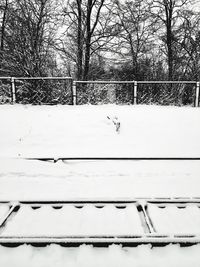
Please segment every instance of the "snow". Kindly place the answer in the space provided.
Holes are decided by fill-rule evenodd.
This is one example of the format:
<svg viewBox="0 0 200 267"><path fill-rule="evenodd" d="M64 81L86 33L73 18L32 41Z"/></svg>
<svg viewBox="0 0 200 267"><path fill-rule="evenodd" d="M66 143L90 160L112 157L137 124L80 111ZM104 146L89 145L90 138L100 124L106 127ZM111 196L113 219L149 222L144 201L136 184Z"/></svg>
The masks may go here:
<svg viewBox="0 0 200 267"><path fill-rule="evenodd" d="M200 234L200 208L197 206L192 205L188 205L187 207L178 208L178 207L174 205L170 205L164 208L160 208L155 205L149 205L148 207L149 215L150 215L153 222L155 228L157 232L165 233L170 234L174 233L179 234Z"/></svg>
<svg viewBox="0 0 200 267"><path fill-rule="evenodd" d="M4 219L9 210L9 206L7 205L0 205L0 222Z"/></svg>
<svg viewBox="0 0 200 267"><path fill-rule="evenodd" d="M63 267L67 266L74 267L94 267L92 266L101 267L99 266L110 267L112 266L119 267L123 266L128 267L136 266L134 267L178 267L176 266L185 267L199 267L200 259L200 245L196 245L191 247L181 247L178 245L169 245L165 247L156 247L152 248L151 245L142 245L133 248L127 247L122 248L121 246L116 245L112 245L107 248L94 248L88 245L83 245L77 248L65 248L53 244L43 248L38 248L27 245L20 246L16 248L9 248L0 246L0 266L5 267Z"/></svg>
<svg viewBox="0 0 200 267"><path fill-rule="evenodd" d="M34 210L29 206L23 205L13 218L7 224L0 236L31 236L35 237L40 236L49 236L53 237L64 236L108 236L131 235L144 233L135 205L128 205L121 210L113 205L105 205L102 207L95 206L88 203L81 208L73 205L65 205L60 209L56 209L50 206L46 205Z"/></svg>
<svg viewBox="0 0 200 267"><path fill-rule="evenodd" d="M154 197L199 197L199 183L200 165L198 161L120 161L116 162L110 161L84 161L66 162L58 161L57 163L17 159L0 159L0 200L42 200L97 199L128 199L136 197L141 197L145 198Z"/></svg>
<svg viewBox="0 0 200 267"><path fill-rule="evenodd" d="M200 157L200 109L188 107L130 106L39 106L5 105L0 107L0 201L35 200L84 200L105 199L109 200L156 197L200 197L199 190L200 165L198 161L85 161L67 161L54 163L23 159L29 157L133 157ZM199 267L200 259L200 245L181 248L179 245L170 245L160 248L153 248L149 245L141 245L134 248L113 245L108 248L96 248L86 245L75 248L66 248L52 244L43 248L38 248L28 245L23 245L16 248L8 248L0 245L0 267L29 267L100 266L140 266L157 267L188 266ZM112 235L143 233L140 221L134 205L130 205L123 209L118 209L111 205L100 208L88 204L81 209L69 205L57 210L47 205L35 210L29 206L23 205L16 214L10 217L6 227L1 228L1 236L41 235L50 234L55 236L73 234L95 235L99 234ZM200 218L199 209L193 205L186 208L180 209L172 205L162 209L153 204L148 204L148 211L152 218L157 232L180 233L199 233ZM0 222L7 213L9 206L5 204L0 204ZM113 122L116 118L120 125L119 132Z"/></svg>
<svg viewBox="0 0 200 267"><path fill-rule="evenodd" d="M74 156L141 156L184 157L192 157L199 156L200 146L199 138L200 132L199 120L200 112L199 108L162 107L158 106L119 106L113 105L93 106L89 105L83 106L41 106L5 105L0 107L0 123L1 127L0 132L0 145L1 149L0 154L1 157L13 157L44 156L51 157ZM121 125L119 135L116 131L116 126L106 117L117 118Z"/></svg>

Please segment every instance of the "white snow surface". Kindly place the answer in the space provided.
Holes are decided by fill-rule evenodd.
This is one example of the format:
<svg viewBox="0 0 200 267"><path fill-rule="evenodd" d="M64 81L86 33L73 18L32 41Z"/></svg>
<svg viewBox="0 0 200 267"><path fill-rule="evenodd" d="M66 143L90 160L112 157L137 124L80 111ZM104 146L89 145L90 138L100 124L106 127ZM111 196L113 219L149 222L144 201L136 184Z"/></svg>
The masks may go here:
<svg viewBox="0 0 200 267"><path fill-rule="evenodd" d="M73 267L122 267L122 266L129 267L180 267L199 267L200 259L200 245L196 245L191 247L181 247L178 245L169 245L165 247L157 247L151 248L151 245L142 245L133 248L127 247L122 248L120 245L112 245L107 248L94 248L88 245L83 245L77 248L66 248L55 245L51 245L44 248L38 248L28 245L24 245L16 248L9 248L0 246L0 266L5 267L64 267L68 266Z"/></svg>
<svg viewBox="0 0 200 267"><path fill-rule="evenodd" d="M118 106L114 105L94 106L89 105L83 106L41 106L5 105L0 107L0 159L0 200L43 200L47 199L54 200L85 198L95 199L104 198L110 199L117 198L148 197L199 197L199 185L200 165L198 161L174 161L155 161L97 162L93 161L81 162L58 162L54 164L49 162L29 161L22 159L28 157L85 157L100 156L123 157L200 157L200 125L199 121L200 115L200 109L188 107L132 106ZM116 133L116 127L108 117L117 118L121 125L120 131Z"/></svg>
<svg viewBox="0 0 200 267"><path fill-rule="evenodd" d="M4 219L9 210L9 206L7 205L0 205L0 222Z"/></svg>
<svg viewBox="0 0 200 267"><path fill-rule="evenodd" d="M45 237L46 236L56 237L63 236L112 236L142 234L144 233L135 205L127 205L127 207L122 209L117 208L113 205L105 205L102 207L96 207L90 203L79 208L73 205L65 205L60 209L54 209L53 207L46 205L34 210L29 206L25 205L21 207L19 211L7 224L0 236L19 236L34 237L41 236Z"/></svg>
<svg viewBox="0 0 200 267"><path fill-rule="evenodd" d="M54 156L52 157L71 156L142 156L163 156L181 156L199 156L200 152L200 144L199 140L200 132L199 120L200 114L200 109L188 107L184 108L178 107L142 106L119 106L113 105L93 106L89 105L83 106L53 106L5 105L0 107L0 137L1 157ZM116 131L116 126L106 117L117 118L121 125L119 135Z"/></svg>
<svg viewBox="0 0 200 267"><path fill-rule="evenodd" d="M152 221L157 232L162 233L170 234L172 233L189 235L187 234L194 234L199 235L200 233L200 209L198 206L190 205L181 208L174 205L168 205L168 206L164 208L160 208L155 205L148 205L148 210Z"/></svg>
<svg viewBox="0 0 200 267"><path fill-rule="evenodd" d="M0 200L56 200L103 199L128 199L136 197L200 197L199 187L200 165L198 161L125 161L121 162L105 161L66 162L58 161L57 163L17 159L0 159Z"/></svg>
<svg viewBox="0 0 200 267"><path fill-rule="evenodd" d="M103 156L110 157L200 157L200 108L191 108L147 106L40 106L5 105L0 107L0 200L60 200L99 199L130 199L136 197L200 197L200 165L198 161L128 161L124 162L104 161L99 162L93 161L82 162L78 161L58 161L57 163L45 162L23 159L29 157L99 157ZM153 248L149 245L142 245L132 248L113 245L108 248L94 248L90 246L83 245L77 248L66 248L53 244L44 248L37 248L27 245L11 248L0 246L0 267L62 267L67 266L80 267L105 266L114 267L121 266L176 267L200 267L200 245L182 248L178 245L170 245L160 248ZM60 235L68 233L99 234L128 234L133 232L131 227L136 226L135 231L139 233L143 232L133 205L123 210L112 207L100 209L87 205L83 214L80 209L69 206L58 210L45 206L35 210L27 206L23 206L0 232L9 236L31 234L38 235L43 234ZM164 231L184 233L192 230L199 233L200 218L198 207L192 207L181 209L172 206L162 209L153 206L149 206L149 212L154 220L157 231ZM0 205L0 222L8 211L8 205ZM120 131L116 131L116 126L106 116L120 121ZM49 217L49 224L45 229L45 218ZM84 221L87 216L92 220L88 224ZM77 221L67 228L75 216ZM70 214L69 221L66 221L66 214ZM36 220L35 214L39 214L40 220ZM55 228L55 224L59 224L59 228ZM61 220L57 221L59 216Z"/></svg>

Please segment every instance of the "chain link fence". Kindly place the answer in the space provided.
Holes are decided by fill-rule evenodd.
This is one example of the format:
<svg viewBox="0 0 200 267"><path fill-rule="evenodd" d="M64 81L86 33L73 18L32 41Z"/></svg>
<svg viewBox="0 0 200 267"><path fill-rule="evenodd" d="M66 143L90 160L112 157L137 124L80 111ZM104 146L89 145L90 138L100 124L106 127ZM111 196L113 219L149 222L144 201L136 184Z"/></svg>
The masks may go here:
<svg viewBox="0 0 200 267"><path fill-rule="evenodd" d="M144 82L140 81L142 82L138 82L137 89L138 94L137 95L137 103L140 104L168 105L183 106L192 106L196 105L195 102L196 91L197 87L197 83L195 82L175 82L175 81L170 83L168 82Z"/></svg>
<svg viewBox="0 0 200 267"><path fill-rule="evenodd" d="M19 78L14 78L0 79L1 83L0 84L0 89L1 103L12 102L23 104L32 104L39 105L44 104L48 105L63 104L72 104L72 78L68 77L33 77L29 78L21 77Z"/></svg>
<svg viewBox="0 0 200 267"><path fill-rule="evenodd" d="M134 97L133 93L134 83L130 81L124 82L101 81L91 81L87 82L77 81L76 83L75 81L76 91L76 102L78 105L89 104L113 104L111 103L120 104L132 104L133 102Z"/></svg>
<svg viewBox="0 0 200 267"><path fill-rule="evenodd" d="M119 104L124 105L137 104L172 105L181 106L185 105L192 106L199 106L199 82L193 81L75 81L70 77L33 77L27 78L23 77L19 78L3 77L0 80L0 104L11 103L32 104L39 105L43 104L50 105L62 104L75 105L91 104L95 105L100 104Z"/></svg>
<svg viewBox="0 0 200 267"><path fill-rule="evenodd" d="M143 104L166 105L172 105L181 106L185 105L192 106L199 106L199 83L191 81L75 81L74 84L74 89L76 100L76 104L106 104L110 103L121 104Z"/></svg>
<svg viewBox="0 0 200 267"><path fill-rule="evenodd" d="M7 78L5 77L0 79L0 104L12 103L12 95L11 82L11 78Z"/></svg>

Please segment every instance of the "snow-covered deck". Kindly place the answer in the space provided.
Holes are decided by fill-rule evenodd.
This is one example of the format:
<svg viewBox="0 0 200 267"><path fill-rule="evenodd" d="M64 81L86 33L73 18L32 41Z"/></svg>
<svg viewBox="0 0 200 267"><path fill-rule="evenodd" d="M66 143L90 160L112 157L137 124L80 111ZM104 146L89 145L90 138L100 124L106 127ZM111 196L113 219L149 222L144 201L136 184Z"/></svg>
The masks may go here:
<svg viewBox="0 0 200 267"><path fill-rule="evenodd" d="M11 201L11 205L6 203L0 205L0 216L3 221L13 204L20 207L17 212L10 216L5 227L1 227L0 238L27 237L31 238L51 235L54 239L73 234L77 236L110 235L115 238L123 235L131 236L136 235L146 237L145 228L136 204L130 204L131 199L140 199L142 204L144 199L156 199L160 198L182 200L190 203L169 204L165 208L154 203L148 203L148 215L151 219L155 228L155 234L164 234L170 237L187 235L191 239L199 236L200 214L199 203L200 167L199 160L168 160L150 161L146 160L106 161L61 161L53 162L24 159L29 158L48 157L52 158L71 157L188 157L195 158L200 157L200 126L199 122L200 114L200 108L191 108L132 106L85 106L79 107L57 106L53 107L11 106L0 106L0 148L0 202ZM0 267L19 266L70 266L195 266L199 267L200 257L200 249L199 245L181 248L177 245L168 245L162 248L153 248L149 245L143 245L133 248L128 247L124 248L119 245L112 245L107 248L95 248L83 245L77 248L64 248L53 244L44 248L35 248L28 245L24 245L11 249L0 245ZM125 209L118 209L114 203L105 204L100 208L90 203L85 203L81 209L72 204L61 204L60 210L43 203L39 203L40 209L32 209L34 201L44 202L49 201L104 201L129 201ZM120 122L120 131L116 127L115 121ZM25 203L32 201L32 205Z"/></svg>
<svg viewBox="0 0 200 267"><path fill-rule="evenodd" d="M72 200L87 199L98 200L105 199L109 200L120 199L126 199L138 197L145 198L156 197L169 198L180 197L184 198L199 197L200 162L197 160L176 160L150 161L146 160L136 161L138 160L116 161L59 161L55 163L36 160L12 159L2 159L0 161L0 200L14 201L17 200Z"/></svg>
<svg viewBox="0 0 200 267"><path fill-rule="evenodd" d="M146 243L157 244L175 243L186 244L191 244L200 243L200 199L136 199L127 201L71 201L53 202L48 201L42 202L39 201L35 202L26 201L20 202L4 202L0 203L0 228L1 226L0 239L1 243L21 244L28 243L47 244L51 243L68 244L81 244L85 243L94 244L129 244L129 246Z"/></svg>

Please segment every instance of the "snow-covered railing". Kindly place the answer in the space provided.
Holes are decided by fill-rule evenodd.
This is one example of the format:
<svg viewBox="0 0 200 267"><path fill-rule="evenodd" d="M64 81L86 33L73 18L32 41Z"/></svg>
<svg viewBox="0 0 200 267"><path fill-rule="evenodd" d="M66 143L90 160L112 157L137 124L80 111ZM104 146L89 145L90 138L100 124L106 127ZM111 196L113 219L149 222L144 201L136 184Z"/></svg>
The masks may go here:
<svg viewBox="0 0 200 267"><path fill-rule="evenodd" d="M197 107L199 106L199 91L200 83L197 81L137 81L137 84L192 84L196 85L195 93L195 97L194 106Z"/></svg>
<svg viewBox="0 0 200 267"><path fill-rule="evenodd" d="M194 106L197 107L199 106L200 88L200 82L196 81L134 81L108 81L104 80L96 81L76 81L71 77L0 77L0 81L10 81L10 90L11 102L14 103L18 101L17 98L16 82L19 81L35 81L33 80L42 81L61 80L70 82L71 99L70 104L76 105L77 103L79 104L77 100L80 95L80 98L84 97L78 92L78 86L82 85L84 87L80 90L88 95L86 88L87 85L105 85L103 86L110 85L126 85L126 86L130 85L130 88L127 89L129 92L130 103L136 105L140 99L139 95L140 91L138 88L139 85L170 85L168 84L175 85L195 85L195 90L192 97L194 97ZM103 88L97 88L97 91L101 91ZM105 89L109 91L113 91L111 89L107 88ZM92 88L91 91L92 92L94 88ZM147 92L148 94L148 89Z"/></svg>
<svg viewBox="0 0 200 267"><path fill-rule="evenodd" d="M7 206L8 210L6 214L0 218L0 244L11 246L27 243L41 245L55 243L65 245L91 244L105 246L112 244L132 245L149 243L153 245L158 245L172 243L178 243L184 245L190 245L200 243L200 226L197 225L198 231L188 226L189 219L192 221L199 216L200 204L200 198L135 198L126 200L118 199L108 200L104 199L94 200L85 200L85 199L62 201L22 201L14 202L0 201L0 207ZM121 226L125 224L124 228L131 227L131 232L123 234L124 229L118 229L120 233L104 233L108 223L110 226L114 223L113 228L115 228L122 222ZM31 218L27 220L35 225L33 218L37 221L36 231L41 224L43 233L39 230L39 234L35 234L31 232L31 225L25 224L25 228L22 222L26 219L26 212ZM51 224L52 217L54 220L53 225L53 229L65 226L63 234L56 234L57 231L51 234L45 232L46 228ZM78 218L81 219L81 223L84 223L89 224L85 234L81 232L84 228L84 224L82 228L77 227L74 234L74 227L67 222L72 220L76 225ZM102 229L102 234L90 234L91 227L95 227L95 219L99 222ZM175 217L171 216L166 216L168 208ZM106 216L109 214L113 215L110 222L108 217L105 225ZM173 223L177 224L174 231L170 228ZM186 211L188 212L187 221L184 221ZM29 233L23 234L24 229L29 231ZM99 214L98 218L94 218L94 214ZM169 226L166 221L167 217L169 220ZM12 234L12 227L14 227L14 234ZM183 223L183 229L179 228ZM6 231L8 227L11 232ZM104 208L108 210L105 213ZM163 212L166 212L163 218ZM130 219L130 225L127 224ZM63 218L67 219L62 222ZM43 212L43 217L40 216ZM131 218L133 212L134 216ZM55 221L55 214L57 219ZM74 218L72 214L75 214ZM76 217L82 215L82 217Z"/></svg>
<svg viewBox="0 0 200 267"><path fill-rule="evenodd" d="M5 81L10 82L10 95L11 101L13 104L19 102L18 99L17 94L18 96L18 91L16 87L16 83L19 82L17 83L21 82L23 85L23 82L27 81L31 82L36 81L62 81L66 82L66 81L70 83L71 96L72 94L72 81L73 81L71 77L0 77L0 81ZM73 101L72 96L70 104L73 104L72 99ZM37 89L35 94L39 93L41 92L37 92Z"/></svg>
<svg viewBox="0 0 200 267"><path fill-rule="evenodd" d="M102 81L74 81L73 84L73 99L74 106L77 102L77 94L78 96L77 89L77 85L81 84L84 85L91 84L96 85L94 84L101 85L109 85L107 84L114 85L119 85L117 84L126 85L132 85L133 90L132 91L132 101L131 99L132 104L137 104L137 81L106 81L100 80Z"/></svg>
<svg viewBox="0 0 200 267"><path fill-rule="evenodd" d="M125 84L128 85L128 84L132 85L132 98L131 103L136 105L138 101L138 86L139 84L144 85L148 85L155 84L153 85L160 84L172 84L170 85L176 84L180 85L181 84L196 85L195 93L195 97L194 106L197 107L199 106L199 87L200 83L197 81L137 81L133 80L135 81L74 81L73 84L73 103L76 104L77 102L77 95L78 97L77 89L77 85L81 84L84 85L91 84L96 85L100 84L105 85L121 85Z"/></svg>

